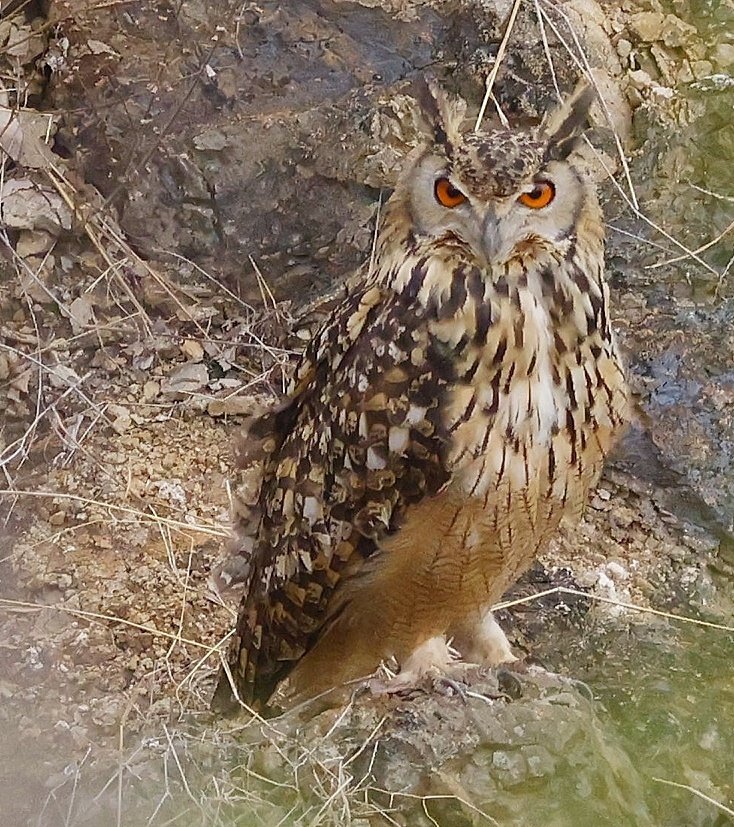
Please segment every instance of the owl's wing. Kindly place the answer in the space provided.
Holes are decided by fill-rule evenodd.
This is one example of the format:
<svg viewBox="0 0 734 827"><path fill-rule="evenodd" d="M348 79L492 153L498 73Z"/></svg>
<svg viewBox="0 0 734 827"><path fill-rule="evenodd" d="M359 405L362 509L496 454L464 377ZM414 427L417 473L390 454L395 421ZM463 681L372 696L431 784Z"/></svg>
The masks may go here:
<svg viewBox="0 0 734 827"><path fill-rule="evenodd" d="M408 507L439 491L450 477L445 460L448 439L442 420L442 399L454 379L451 356L431 337L423 308L384 287L368 283L347 297L311 342L294 375L286 403L253 423L248 435L249 458L263 463L263 480L257 507L248 519L241 542L244 553L250 553L251 567L229 662L241 700L266 702L275 686L315 642L328 618L334 597L346 579L356 575L365 559L379 552L380 540L395 530ZM227 676L222 674L213 705L220 710L230 707L231 692Z"/></svg>

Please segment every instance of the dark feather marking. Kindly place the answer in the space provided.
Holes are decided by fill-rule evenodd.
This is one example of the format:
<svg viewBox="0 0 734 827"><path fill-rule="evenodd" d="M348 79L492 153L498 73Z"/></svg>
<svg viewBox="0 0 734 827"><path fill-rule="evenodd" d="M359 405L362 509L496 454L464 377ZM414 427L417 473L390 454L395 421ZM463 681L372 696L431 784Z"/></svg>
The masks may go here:
<svg viewBox="0 0 734 827"><path fill-rule="evenodd" d="M503 391L506 395L510 393L511 385L514 374L518 362L514 361L510 364L504 384Z"/></svg>
<svg viewBox="0 0 734 827"><path fill-rule="evenodd" d="M543 296L547 298L552 297L555 291L555 275L553 271L550 267L546 266L540 271L541 283L541 291Z"/></svg>
<svg viewBox="0 0 734 827"><path fill-rule="evenodd" d="M574 271L573 279L576 285L582 293L589 293L591 285L587 275L582 269L577 267Z"/></svg>
<svg viewBox="0 0 734 827"><path fill-rule="evenodd" d="M498 343L497 348L493 357L492 362L493 365L496 366L500 365L504 358L506 354L507 348L507 340L503 335Z"/></svg>
<svg viewBox="0 0 734 827"><path fill-rule="evenodd" d="M490 302L481 302L475 305L475 321L476 329L473 339L474 343L481 346L485 344L490 327L492 323L492 310Z"/></svg>
<svg viewBox="0 0 734 827"><path fill-rule="evenodd" d="M466 265L460 265L453 274L449 297L441 306L439 310L439 319L447 319L453 317L459 309L463 307L467 297L466 274Z"/></svg>
<svg viewBox="0 0 734 827"><path fill-rule="evenodd" d="M588 119L589 110L595 98L595 93L593 87L587 85L578 89L569 101L564 104L560 121L556 119L552 131L546 134L547 146L544 157L545 162L565 159L573 150L584 130Z"/></svg>
<svg viewBox="0 0 734 827"><path fill-rule="evenodd" d="M485 291L485 284L478 268L473 268L469 273L466 282L467 288L470 295L476 302L480 303L484 301Z"/></svg>
<svg viewBox="0 0 734 827"><path fill-rule="evenodd" d="M474 379L479 366L481 364L481 360L479 358L475 358L471 365L466 371L463 376L464 383L471 383Z"/></svg>
<svg viewBox="0 0 734 827"><path fill-rule="evenodd" d="M521 349L524 347L524 336L525 320L524 316L520 314L516 319L514 325L514 344L516 348Z"/></svg>
<svg viewBox="0 0 734 827"><path fill-rule="evenodd" d="M562 337L558 330L554 330L554 342L557 353L561 355L565 354L569 349L565 341Z"/></svg>
<svg viewBox="0 0 734 827"><path fill-rule="evenodd" d="M483 407L483 410L486 415L490 417L494 417L497 414L499 406L499 395L496 389L492 396L492 400L490 404Z"/></svg>
<svg viewBox="0 0 734 827"><path fill-rule="evenodd" d="M424 282L427 270L426 265L426 259L422 258L416 263L412 269L410 278L406 286L405 291L407 295L411 300L415 300Z"/></svg>
<svg viewBox="0 0 734 827"><path fill-rule="evenodd" d="M528 364L527 371L527 376L530 376L534 371L537 360L537 351L534 350Z"/></svg>

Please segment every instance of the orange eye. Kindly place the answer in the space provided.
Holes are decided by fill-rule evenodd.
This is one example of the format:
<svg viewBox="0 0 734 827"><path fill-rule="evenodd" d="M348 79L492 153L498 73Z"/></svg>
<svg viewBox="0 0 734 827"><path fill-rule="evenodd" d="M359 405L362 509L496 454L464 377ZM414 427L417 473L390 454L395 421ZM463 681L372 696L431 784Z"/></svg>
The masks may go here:
<svg viewBox="0 0 734 827"><path fill-rule="evenodd" d="M449 178L439 178L435 184L434 191L435 197L439 204L447 208L455 208L466 201L466 196L450 182Z"/></svg>
<svg viewBox="0 0 734 827"><path fill-rule="evenodd" d="M518 200L525 206L532 209L541 209L549 205L553 200L555 196L555 187L550 181L540 181L535 183L533 189L520 195Z"/></svg>

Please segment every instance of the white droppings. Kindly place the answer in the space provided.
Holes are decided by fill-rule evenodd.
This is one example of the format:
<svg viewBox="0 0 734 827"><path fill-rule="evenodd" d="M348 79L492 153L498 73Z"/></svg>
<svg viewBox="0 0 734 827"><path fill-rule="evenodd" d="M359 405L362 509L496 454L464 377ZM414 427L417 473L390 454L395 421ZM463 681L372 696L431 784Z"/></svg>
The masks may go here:
<svg viewBox="0 0 734 827"><path fill-rule="evenodd" d="M628 579L630 573L623 566L615 561L609 561L606 565L606 570L609 576L618 581L623 581Z"/></svg>
<svg viewBox="0 0 734 827"><path fill-rule="evenodd" d="M621 587L603 570L599 570L595 591L610 600L621 603L629 603L632 599L628 589ZM622 615L627 611L625 607L621 605L606 605L605 610L613 617L618 617Z"/></svg>

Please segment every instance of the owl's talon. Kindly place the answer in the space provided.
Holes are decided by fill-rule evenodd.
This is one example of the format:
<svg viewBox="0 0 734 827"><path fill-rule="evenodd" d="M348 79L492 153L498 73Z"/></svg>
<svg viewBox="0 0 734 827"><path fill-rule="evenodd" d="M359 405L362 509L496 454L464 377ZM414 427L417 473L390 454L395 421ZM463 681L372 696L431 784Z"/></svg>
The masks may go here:
<svg viewBox="0 0 734 827"><path fill-rule="evenodd" d="M464 703L467 704L467 689L466 685L459 681L452 678L447 675L444 675L438 678L437 683L447 688L452 690L455 695L459 696Z"/></svg>
<svg viewBox="0 0 734 827"><path fill-rule="evenodd" d="M424 682L426 677L432 676L440 680L457 664L456 652L448 644L444 636L436 636L425 641L416 648L403 664L400 672L387 680L373 679L369 682L370 689L375 695L388 694L393 694L417 688Z"/></svg>

